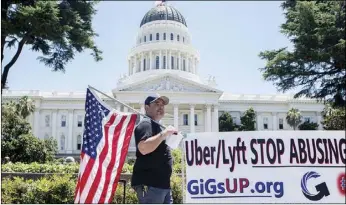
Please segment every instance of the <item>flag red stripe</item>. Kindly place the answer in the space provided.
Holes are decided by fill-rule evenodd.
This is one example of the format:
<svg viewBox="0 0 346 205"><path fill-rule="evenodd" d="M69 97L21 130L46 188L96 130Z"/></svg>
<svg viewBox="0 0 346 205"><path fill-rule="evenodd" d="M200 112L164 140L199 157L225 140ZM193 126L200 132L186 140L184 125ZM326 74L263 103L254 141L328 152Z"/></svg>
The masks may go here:
<svg viewBox="0 0 346 205"><path fill-rule="evenodd" d="M92 169L94 165L95 161L93 158L89 158L91 159L89 160L81 179L80 193L82 196L83 190L84 192L85 184L86 184ZM115 118L115 114L113 114L108 122L106 123L105 128L106 133L108 133L109 126L114 123Z"/></svg>
<svg viewBox="0 0 346 205"><path fill-rule="evenodd" d="M107 155L108 150L109 146L109 140L108 142L109 136L109 127L113 125L116 118L116 114L114 114L111 116L111 120L103 127L105 127L104 132L105 132L103 137L105 138L105 144L100 154L99 155L99 164L96 176L95 177L93 180L92 184L88 193L88 195L84 203L91 204L95 194L98 186L100 182L100 179L102 175L103 167L102 165ZM116 127L115 129L118 129L119 123ZM123 121L124 117L122 117L121 121Z"/></svg>
<svg viewBox="0 0 346 205"><path fill-rule="evenodd" d="M137 115L133 115L135 114L131 115L131 119L127 127L126 135L125 136L124 143L122 148L120 160L118 169L117 174L115 180L113 184L113 189L112 187L111 195L108 201L110 204L114 196L117 185L119 181L121 172L127 155L128 149L131 139L132 135L135 125L137 117ZM125 190L125 187L124 188Z"/></svg>
<svg viewBox="0 0 346 205"><path fill-rule="evenodd" d="M117 147L119 143L119 139L123 125L124 121L122 121L121 124L121 128L119 129L115 129L114 132L114 136L112 146L112 153L110 162L107 168L106 174L106 178L101 195L98 203L104 203L107 192L108 187L111 180L111 176L115 163L117 155L116 156L117 151ZM127 117L123 119L125 119L129 116L125 116Z"/></svg>

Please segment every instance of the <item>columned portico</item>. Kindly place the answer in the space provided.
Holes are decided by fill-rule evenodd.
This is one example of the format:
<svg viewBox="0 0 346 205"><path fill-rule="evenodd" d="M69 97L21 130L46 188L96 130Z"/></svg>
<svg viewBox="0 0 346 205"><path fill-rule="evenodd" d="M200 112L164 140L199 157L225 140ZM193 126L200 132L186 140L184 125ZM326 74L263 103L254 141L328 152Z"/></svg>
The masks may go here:
<svg viewBox="0 0 346 205"><path fill-rule="evenodd" d="M57 141L58 143L59 141L59 139L57 131L57 110L53 110L52 115L52 137L56 139Z"/></svg>
<svg viewBox="0 0 346 205"><path fill-rule="evenodd" d="M190 132L193 133L195 132L195 113L194 115L195 111L194 113L195 106L194 104L190 104Z"/></svg>

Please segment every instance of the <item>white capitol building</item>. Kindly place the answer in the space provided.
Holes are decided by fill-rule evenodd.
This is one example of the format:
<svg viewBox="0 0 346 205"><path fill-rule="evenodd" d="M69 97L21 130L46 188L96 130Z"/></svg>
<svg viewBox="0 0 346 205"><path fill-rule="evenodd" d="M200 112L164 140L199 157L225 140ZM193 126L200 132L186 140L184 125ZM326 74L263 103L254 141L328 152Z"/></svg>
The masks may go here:
<svg viewBox="0 0 346 205"><path fill-rule="evenodd" d="M191 39L187 24L182 14L175 8L166 4L159 4L146 13L141 22L135 46L130 50L128 57L128 75L120 78L116 86L108 95L113 96L137 110L144 111L144 100L148 94L155 92L170 97L170 103L166 108L166 117L162 120L162 124L170 124L185 132L218 132L218 117L224 112L229 112L232 116L235 123L240 124L240 117L249 107L253 107L256 112L256 130L291 130L285 119L287 111L292 107L297 108L301 111L304 120L308 120L319 123L321 129L321 112L325 106L312 99L295 99L290 95L249 95L245 94L237 95L227 93L217 89L215 79L211 76L208 81L201 80L198 74L199 69L200 55L191 43ZM32 126L35 136L44 139L52 136L57 140L60 154L80 154L83 133L85 97L85 92L65 92L23 91L3 90L3 101L16 100L23 96L28 96L35 101L36 110L28 119ZM119 110L127 112L127 108L113 102L100 94L104 100ZM133 139L128 150L132 153L135 149Z"/></svg>

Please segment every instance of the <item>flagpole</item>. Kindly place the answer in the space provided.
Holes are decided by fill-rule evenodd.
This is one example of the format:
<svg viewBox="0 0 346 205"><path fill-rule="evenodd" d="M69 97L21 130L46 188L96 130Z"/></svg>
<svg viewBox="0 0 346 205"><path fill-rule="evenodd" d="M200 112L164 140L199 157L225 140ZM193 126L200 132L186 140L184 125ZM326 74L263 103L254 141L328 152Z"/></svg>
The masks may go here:
<svg viewBox="0 0 346 205"><path fill-rule="evenodd" d="M128 108L134 112L144 117L148 118L152 121L156 123L164 129L166 129L166 126L163 125L153 120L148 116L144 114L143 114L126 104L112 97L97 89L89 85L88 86L89 88L94 90L113 100Z"/></svg>

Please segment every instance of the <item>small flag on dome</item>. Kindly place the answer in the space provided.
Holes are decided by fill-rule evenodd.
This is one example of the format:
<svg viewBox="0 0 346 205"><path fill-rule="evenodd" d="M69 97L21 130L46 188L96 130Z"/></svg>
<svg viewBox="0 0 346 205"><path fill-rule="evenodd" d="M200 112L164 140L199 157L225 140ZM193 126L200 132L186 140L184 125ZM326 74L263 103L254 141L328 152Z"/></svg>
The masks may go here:
<svg viewBox="0 0 346 205"><path fill-rule="evenodd" d="M162 0L160 1L155 1L155 6L157 6L162 5L165 1L166 0Z"/></svg>

